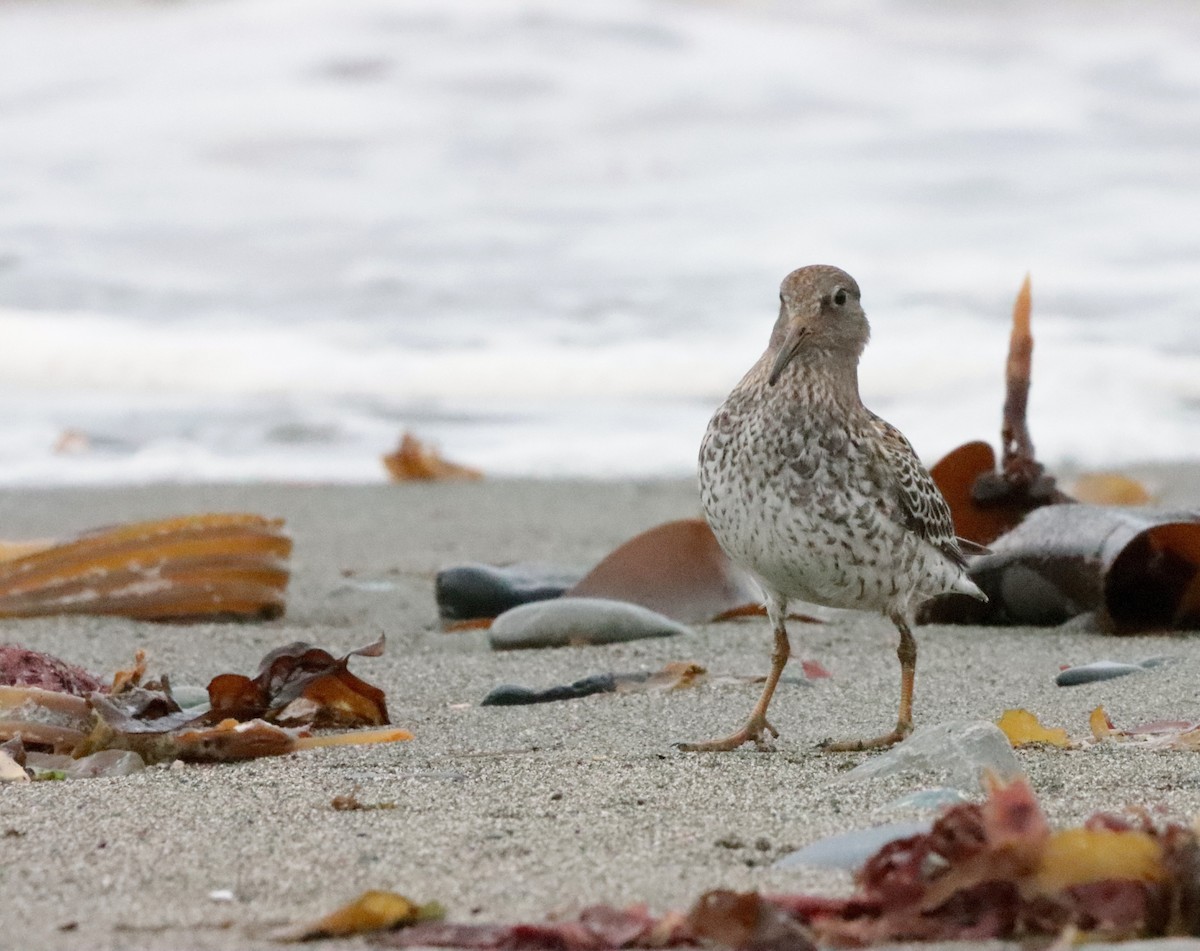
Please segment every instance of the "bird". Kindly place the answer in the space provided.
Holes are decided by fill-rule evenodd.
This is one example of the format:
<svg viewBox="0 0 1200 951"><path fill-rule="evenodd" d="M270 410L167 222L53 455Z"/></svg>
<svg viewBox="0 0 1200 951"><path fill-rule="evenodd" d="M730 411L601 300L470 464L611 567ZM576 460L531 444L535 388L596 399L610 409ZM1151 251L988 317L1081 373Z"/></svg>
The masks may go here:
<svg viewBox="0 0 1200 951"><path fill-rule="evenodd" d="M797 600L827 606L881 612L898 628L901 687L896 727L880 737L823 742L826 752L885 748L903 740L913 729L912 704L917 648L911 629L916 608L927 599L950 591L988 600L967 574L966 542L956 537L949 507L903 433L865 407L859 392L858 365L871 334L857 282L846 272L830 265L810 265L790 272L780 286L780 310L765 351L711 417L699 453L699 481L704 515L726 555L759 581L774 636L772 665L761 695L744 727L725 738L679 746L686 751L729 751L750 742L765 750L779 733L767 718L768 708L791 651L786 622L788 603Z"/></svg>

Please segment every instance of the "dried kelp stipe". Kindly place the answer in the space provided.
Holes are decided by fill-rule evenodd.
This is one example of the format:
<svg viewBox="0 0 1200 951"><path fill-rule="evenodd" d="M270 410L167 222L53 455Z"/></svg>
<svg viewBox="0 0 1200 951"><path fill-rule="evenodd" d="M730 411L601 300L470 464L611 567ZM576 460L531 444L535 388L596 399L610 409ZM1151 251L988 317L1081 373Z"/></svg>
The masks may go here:
<svg viewBox="0 0 1200 951"><path fill-rule="evenodd" d="M748 575L732 563L721 549L706 522L699 519L687 519L662 524L638 535L620 546L607 556L568 592L566 596L610 599L634 603L684 623L703 623L746 605L760 603L763 595Z"/></svg>
<svg viewBox="0 0 1200 951"><path fill-rule="evenodd" d="M1042 506L1072 500L1058 489L1053 478L1036 459L1027 421L1028 396L1031 382L1033 339L1031 331L1031 280L1027 275L1014 304L1012 329L1005 374L1006 391L1001 434L1002 455L1000 468L997 473L994 453L986 443L974 442L955 449L931 469L931 474L950 505L956 531L959 536L980 545L986 545L1017 524L1027 512Z"/></svg>
<svg viewBox="0 0 1200 951"><path fill-rule="evenodd" d="M1200 511L1177 511L1141 507L1128 509L1077 504L1047 507L1030 513L1019 526L992 544L991 553L973 562L968 573L990 599L983 612L973 609L964 616L957 601L932 602L925 616L932 620L1051 625L1094 611L1101 629L1120 634L1200 628Z"/></svg>
<svg viewBox="0 0 1200 951"><path fill-rule="evenodd" d="M477 480L484 478L480 470L446 460L434 447L426 445L409 432L404 432L397 449L383 457L383 463L392 481Z"/></svg>
<svg viewBox="0 0 1200 951"><path fill-rule="evenodd" d="M1052 831L1026 779L1020 778L1006 784L990 780L985 802L956 804L942 813L929 831L888 842L855 875L855 893L846 898L809 895L762 895L717 891L705 893L685 916L674 911L656 919L638 905L628 909L589 908L575 920L513 925L420 924L373 940L389 947L451 947L516 951L552 948L596 951L601 949L706 946L756 948L860 947L907 941L1047 940L1075 931L1108 940L1200 933L1200 916L1196 912L1198 848L1196 833L1191 826L1099 813L1079 827Z"/></svg>
<svg viewBox="0 0 1200 951"><path fill-rule="evenodd" d="M275 618L284 614L291 540L282 532L283 521L245 514L204 514L97 529L65 541L38 544L36 550L10 550L0 564L0 617L37 616L56 614L115 615L150 621L255 620Z"/></svg>
<svg viewBox="0 0 1200 951"><path fill-rule="evenodd" d="M242 720L260 717L284 725L308 724L318 728L376 726L389 723L384 692L349 672L348 663L353 656L377 657L383 653L386 638L381 636L377 641L336 658L328 652L304 642L296 642L272 651L264 657L254 678L229 673L213 678L208 687L211 707L210 722L231 717Z"/></svg>

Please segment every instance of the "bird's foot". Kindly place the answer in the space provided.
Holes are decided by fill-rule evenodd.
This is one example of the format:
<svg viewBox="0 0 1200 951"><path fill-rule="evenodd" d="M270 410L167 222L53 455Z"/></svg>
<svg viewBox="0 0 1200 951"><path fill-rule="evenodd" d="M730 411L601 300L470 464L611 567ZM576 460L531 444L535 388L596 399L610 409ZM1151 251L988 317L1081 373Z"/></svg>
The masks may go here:
<svg viewBox="0 0 1200 951"><path fill-rule="evenodd" d="M838 741L828 740L818 744L818 749L824 752L859 752L868 750L888 748L902 741L910 735L913 728L911 722L898 724L892 732L874 738Z"/></svg>
<svg viewBox="0 0 1200 951"><path fill-rule="evenodd" d="M751 741L759 751L768 751L772 749L771 742L763 735L769 733L771 737L778 737L778 730L763 716L754 715L742 729L725 738L703 742L676 744L676 748L684 752L725 752L733 750Z"/></svg>

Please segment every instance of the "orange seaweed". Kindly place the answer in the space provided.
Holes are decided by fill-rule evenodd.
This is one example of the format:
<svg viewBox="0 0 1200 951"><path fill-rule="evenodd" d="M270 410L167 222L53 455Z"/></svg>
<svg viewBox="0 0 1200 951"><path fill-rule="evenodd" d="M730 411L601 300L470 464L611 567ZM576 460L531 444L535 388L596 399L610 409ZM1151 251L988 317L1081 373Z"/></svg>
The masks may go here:
<svg viewBox="0 0 1200 951"><path fill-rule="evenodd" d="M483 473L479 470L446 460L436 449L423 443L409 432L405 432L397 449L383 457L384 466L393 481L472 480L482 479Z"/></svg>

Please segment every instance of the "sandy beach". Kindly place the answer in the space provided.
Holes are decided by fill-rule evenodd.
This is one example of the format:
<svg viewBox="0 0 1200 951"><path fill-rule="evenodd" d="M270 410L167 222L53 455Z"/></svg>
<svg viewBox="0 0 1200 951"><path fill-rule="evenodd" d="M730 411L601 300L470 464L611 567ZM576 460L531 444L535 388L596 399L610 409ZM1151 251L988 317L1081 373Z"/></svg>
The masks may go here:
<svg viewBox="0 0 1200 951"><path fill-rule="evenodd" d="M772 870L779 856L825 835L925 815L888 806L906 792L938 784L935 777L906 777L848 786L831 783L868 754L821 755L813 746L826 737L880 732L893 722L897 674L890 624L867 614L792 628L798 655L828 667L831 679L783 686L771 713L782 734L774 753L682 754L672 744L725 733L742 721L759 689L751 684L704 686L679 692L596 696L577 701L511 708L479 707L482 696L499 683L548 686L603 672L653 671L669 661L692 660L719 674L765 674L771 641L764 619L698 626L692 635L613 646L493 653L481 633L441 633L433 595L434 572L454 563L525 561L586 568L628 537L661 521L699 514L694 483L487 481L481 483L360 487L255 485L6 491L0 499L0 535L9 539L52 536L119 521L199 511L250 511L285 517L296 544L286 618L262 625L163 626L110 619L54 618L4 622L0 639L47 651L106 675L143 647L175 684L202 684L226 670L252 672L265 650L303 639L339 652L388 635L383 658L354 660L351 668L386 691L392 720L416 734L413 742L380 747L324 749L239 765L154 768L130 777L0 787L0 947L29 949L266 948L270 928L315 917L369 889L397 890L419 901L437 900L458 921L536 919L598 903L646 902L655 910L686 906L710 888L845 892L850 878L840 872ZM1200 718L1200 643L1193 637L1104 638L1069 626L1060 629L921 627L916 710L918 726L962 719L995 720L1006 707L1025 707L1080 738L1097 703L1120 725L1162 718ZM1097 810L1137 805L1187 818L1200 812L1200 772L1196 755L1107 748L1017 754L1053 823L1075 822ZM1053 685L1059 665L1169 655L1178 662L1135 676L1070 689ZM1200 468L1181 465L1144 470L1163 504L1200 504ZM395 803L395 809L338 813L329 800L355 789L364 803Z"/></svg>

